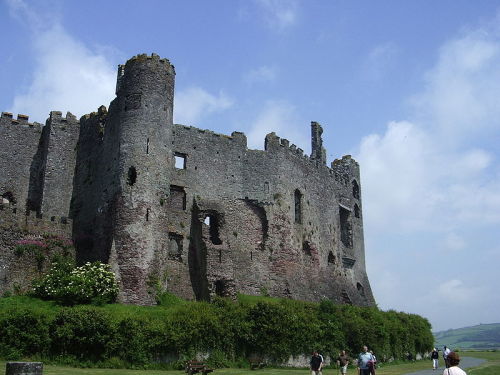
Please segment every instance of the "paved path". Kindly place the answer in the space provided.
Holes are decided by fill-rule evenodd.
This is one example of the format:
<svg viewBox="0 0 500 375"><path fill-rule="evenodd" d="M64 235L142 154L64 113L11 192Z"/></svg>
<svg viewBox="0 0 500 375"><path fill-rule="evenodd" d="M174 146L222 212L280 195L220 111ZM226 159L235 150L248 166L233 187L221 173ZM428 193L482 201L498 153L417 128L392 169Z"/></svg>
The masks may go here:
<svg viewBox="0 0 500 375"><path fill-rule="evenodd" d="M430 359L428 362L431 369L427 370L423 370L406 374L404 375L442 375L445 368L444 363L442 359L440 359L439 366L438 370L432 370L432 363ZM465 369L478 366L486 361L485 359L474 358L470 357L460 357L460 363L459 368Z"/></svg>

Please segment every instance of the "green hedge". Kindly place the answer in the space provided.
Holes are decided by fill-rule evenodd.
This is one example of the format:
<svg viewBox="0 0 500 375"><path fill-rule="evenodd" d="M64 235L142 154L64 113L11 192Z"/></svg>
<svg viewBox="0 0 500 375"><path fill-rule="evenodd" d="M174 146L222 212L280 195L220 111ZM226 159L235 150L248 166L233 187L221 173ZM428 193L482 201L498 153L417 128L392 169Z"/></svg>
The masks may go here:
<svg viewBox="0 0 500 375"><path fill-rule="evenodd" d="M0 299L0 355L6 359L34 358L81 365L146 368L151 367L174 367L198 353L206 353L212 366L233 366L246 363L251 356L262 356L279 363L291 355L308 354L316 348L326 355L336 356L341 348L356 354L364 343L376 352L378 359L393 357L402 360L406 353L424 352L432 348L433 338L429 322L420 316L392 311L384 312L377 309L345 305L336 305L329 301L315 303L267 298L249 298L243 295L237 303L217 297L212 303L179 301L170 306L143 307L119 305L62 307L53 303L26 297L6 297ZM169 365L158 365L167 361Z"/></svg>

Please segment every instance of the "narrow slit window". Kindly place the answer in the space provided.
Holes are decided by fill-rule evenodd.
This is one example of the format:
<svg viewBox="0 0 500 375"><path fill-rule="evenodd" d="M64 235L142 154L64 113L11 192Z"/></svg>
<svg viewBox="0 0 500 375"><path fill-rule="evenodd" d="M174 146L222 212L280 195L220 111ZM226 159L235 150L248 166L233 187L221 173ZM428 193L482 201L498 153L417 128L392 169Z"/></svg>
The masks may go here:
<svg viewBox="0 0 500 375"><path fill-rule="evenodd" d="M302 223L302 196L301 192L297 189L294 194L294 198L295 216L295 223L300 224Z"/></svg>
<svg viewBox="0 0 500 375"><path fill-rule="evenodd" d="M149 154L149 145L150 141L148 137L147 139L146 146L146 154Z"/></svg>
<svg viewBox="0 0 500 375"><path fill-rule="evenodd" d="M137 178L137 172L135 167L133 166L131 166L128 171L127 178L127 183L129 186L133 186L136 182Z"/></svg>

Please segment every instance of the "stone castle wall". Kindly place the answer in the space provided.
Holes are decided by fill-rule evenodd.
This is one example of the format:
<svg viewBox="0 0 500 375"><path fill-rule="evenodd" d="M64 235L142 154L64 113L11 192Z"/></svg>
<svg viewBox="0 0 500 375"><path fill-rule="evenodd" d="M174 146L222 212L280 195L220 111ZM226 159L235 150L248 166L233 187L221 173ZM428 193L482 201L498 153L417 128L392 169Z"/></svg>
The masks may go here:
<svg viewBox="0 0 500 375"><path fill-rule="evenodd" d="M175 71L169 61L154 55L137 55L118 69L117 96L107 111L105 107L77 121L70 113L64 119L59 112L52 112L45 126L27 123L26 117L14 121L8 114L2 116L0 129L8 138L1 137L2 155L7 159L0 162L0 194L15 193L17 206L23 214L33 209L40 220L67 222L67 216L72 218L71 230L79 261L100 260L111 264L120 282L122 302L154 304L154 291L165 290L190 299L210 299L213 295L234 296L238 293L259 294L317 301L324 297L344 304L375 305L365 269L359 165L348 155L326 166L326 152L322 144L322 126L315 122L311 123L311 156L272 133L266 137L265 150L250 150L244 133L234 132L230 136L172 123L174 79ZM18 156L19 147L26 152Z"/></svg>

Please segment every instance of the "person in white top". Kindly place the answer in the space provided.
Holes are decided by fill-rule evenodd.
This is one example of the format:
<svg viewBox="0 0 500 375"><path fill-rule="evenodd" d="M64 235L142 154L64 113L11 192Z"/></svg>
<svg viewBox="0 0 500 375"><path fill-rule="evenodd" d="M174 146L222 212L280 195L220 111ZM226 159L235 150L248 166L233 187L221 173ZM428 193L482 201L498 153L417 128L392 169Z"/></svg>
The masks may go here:
<svg viewBox="0 0 500 375"><path fill-rule="evenodd" d="M450 352L447 356L447 359L450 367L445 369L443 372L443 375L467 375L465 371L458 367L458 365L460 361L460 359L458 354L454 352Z"/></svg>

